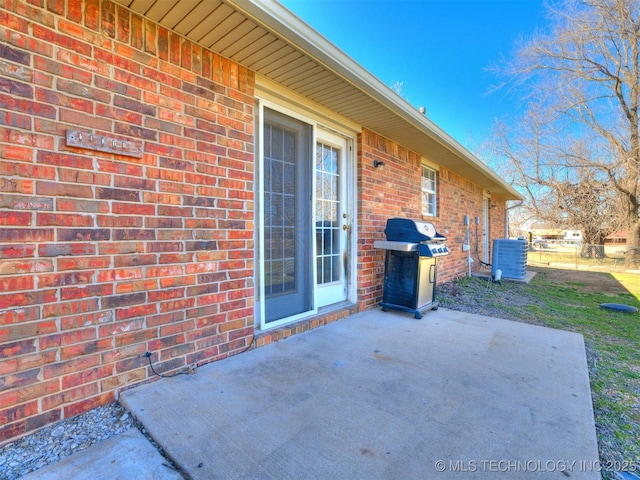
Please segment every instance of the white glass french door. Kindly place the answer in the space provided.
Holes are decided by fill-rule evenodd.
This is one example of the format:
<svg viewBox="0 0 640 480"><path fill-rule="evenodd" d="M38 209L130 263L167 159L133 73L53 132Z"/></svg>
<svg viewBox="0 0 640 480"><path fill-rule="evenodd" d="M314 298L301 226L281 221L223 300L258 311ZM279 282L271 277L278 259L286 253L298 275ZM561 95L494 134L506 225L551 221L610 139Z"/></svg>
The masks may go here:
<svg viewBox="0 0 640 480"><path fill-rule="evenodd" d="M346 158L347 144L344 138L319 129L317 133L315 160L315 223L316 277L316 300L319 307L345 300L347 296L347 245L351 226L346 207Z"/></svg>
<svg viewBox="0 0 640 480"><path fill-rule="evenodd" d="M348 199L346 186L347 142L345 138L314 125L264 106L260 111L258 183L258 232L256 250L257 266L256 271L257 285L256 312L262 328L272 328L312 314L320 307L344 301L348 296L348 247L352 223L348 213Z"/></svg>

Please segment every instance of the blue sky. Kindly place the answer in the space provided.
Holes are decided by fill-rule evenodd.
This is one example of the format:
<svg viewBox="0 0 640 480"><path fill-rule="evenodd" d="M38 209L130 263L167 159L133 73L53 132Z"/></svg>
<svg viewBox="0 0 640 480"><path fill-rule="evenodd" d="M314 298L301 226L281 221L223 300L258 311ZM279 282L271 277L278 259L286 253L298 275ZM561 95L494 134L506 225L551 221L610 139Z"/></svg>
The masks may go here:
<svg viewBox="0 0 640 480"><path fill-rule="evenodd" d="M464 146L473 151L489 136L495 118L513 117L519 108L517 100L502 92L490 94L489 90L498 80L486 71L490 65L512 54L515 43L519 38L527 38L545 25L543 0L280 0L282 4L390 87L398 82L402 83L401 95L416 107L425 106L428 117Z"/></svg>

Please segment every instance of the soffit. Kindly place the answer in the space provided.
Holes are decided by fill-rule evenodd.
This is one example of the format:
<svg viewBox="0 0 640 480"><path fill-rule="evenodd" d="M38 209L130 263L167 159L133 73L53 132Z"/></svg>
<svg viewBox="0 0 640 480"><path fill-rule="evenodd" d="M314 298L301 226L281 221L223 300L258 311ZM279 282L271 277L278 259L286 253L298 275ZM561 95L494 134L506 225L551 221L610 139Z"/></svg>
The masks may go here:
<svg viewBox="0 0 640 480"><path fill-rule="evenodd" d="M311 28L278 3L270 0L113 0L117 3L199 44L236 62L348 119L391 139L492 192L513 199L521 198L517 192L454 140L387 87Z"/></svg>

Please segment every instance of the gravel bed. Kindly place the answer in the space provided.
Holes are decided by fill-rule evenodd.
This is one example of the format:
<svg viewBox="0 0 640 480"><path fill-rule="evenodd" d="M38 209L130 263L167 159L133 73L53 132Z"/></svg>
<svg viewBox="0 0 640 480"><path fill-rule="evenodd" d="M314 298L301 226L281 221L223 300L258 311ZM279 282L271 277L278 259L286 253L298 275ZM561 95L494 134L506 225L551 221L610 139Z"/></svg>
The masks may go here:
<svg viewBox="0 0 640 480"><path fill-rule="evenodd" d="M135 426L134 420L118 402L97 408L75 417L59 422L0 447L0 480L13 480L44 467L74 453L119 434Z"/></svg>

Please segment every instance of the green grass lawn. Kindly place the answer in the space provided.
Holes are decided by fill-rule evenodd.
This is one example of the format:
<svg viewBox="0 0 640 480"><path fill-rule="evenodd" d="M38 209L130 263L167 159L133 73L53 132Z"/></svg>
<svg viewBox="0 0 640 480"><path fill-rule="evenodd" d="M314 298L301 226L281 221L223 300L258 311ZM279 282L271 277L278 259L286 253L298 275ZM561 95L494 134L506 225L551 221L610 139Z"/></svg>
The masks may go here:
<svg viewBox="0 0 640 480"><path fill-rule="evenodd" d="M502 317L580 333L584 336L587 354L600 456L603 466L626 466L640 476L640 313L623 313L599 307L603 303L622 303L640 308L640 274L610 273L587 271L570 271L536 267L537 275L529 285L506 281L487 290L487 281L474 278L465 278L457 281L456 297L440 299L443 306L454 309L464 303L463 295L485 295L484 301L490 308L504 312ZM613 472L603 472L603 478L615 478Z"/></svg>

